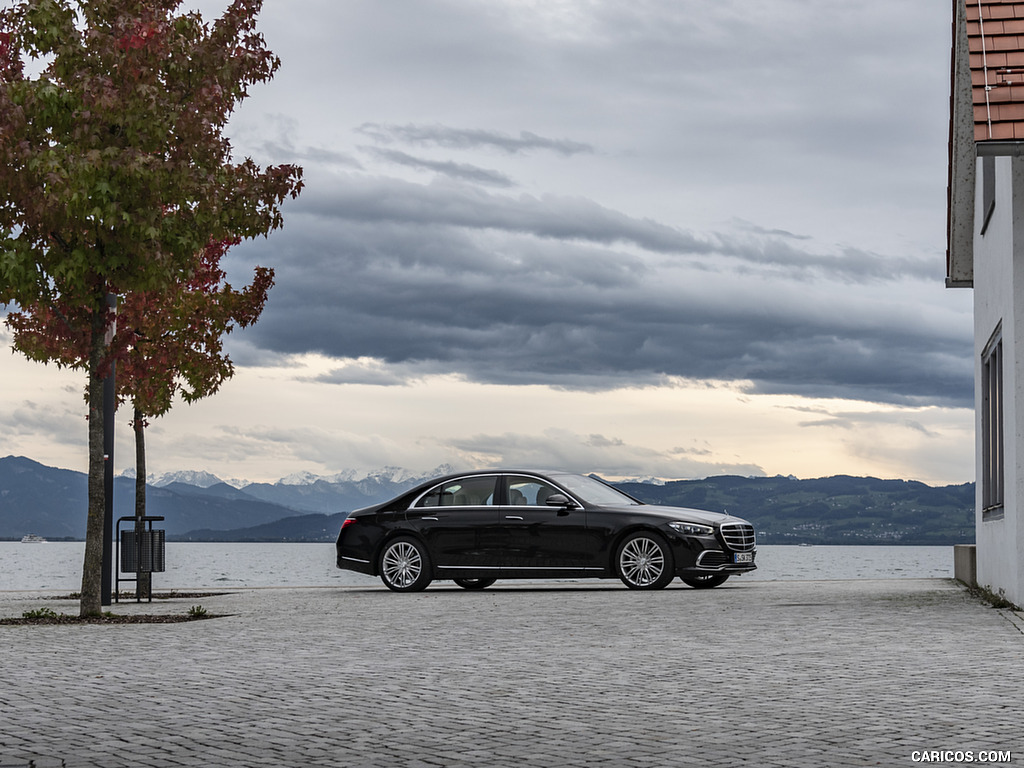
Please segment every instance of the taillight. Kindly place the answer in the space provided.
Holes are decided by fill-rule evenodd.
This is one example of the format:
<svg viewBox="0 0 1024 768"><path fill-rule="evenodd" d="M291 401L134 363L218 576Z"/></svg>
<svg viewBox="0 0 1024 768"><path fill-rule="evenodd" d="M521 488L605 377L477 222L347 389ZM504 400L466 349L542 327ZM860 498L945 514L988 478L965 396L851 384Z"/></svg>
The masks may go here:
<svg viewBox="0 0 1024 768"><path fill-rule="evenodd" d="M357 519L349 517L344 520L341 527L342 531L350 525L355 523Z"/></svg>

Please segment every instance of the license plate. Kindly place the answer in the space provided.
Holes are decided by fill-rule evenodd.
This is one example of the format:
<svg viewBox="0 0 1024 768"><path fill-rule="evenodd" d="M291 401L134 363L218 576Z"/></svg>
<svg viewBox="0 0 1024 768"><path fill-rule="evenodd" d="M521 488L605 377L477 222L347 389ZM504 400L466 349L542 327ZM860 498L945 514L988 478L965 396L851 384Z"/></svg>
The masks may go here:
<svg viewBox="0 0 1024 768"><path fill-rule="evenodd" d="M734 563L753 563L753 552L744 552L742 553L734 553Z"/></svg>

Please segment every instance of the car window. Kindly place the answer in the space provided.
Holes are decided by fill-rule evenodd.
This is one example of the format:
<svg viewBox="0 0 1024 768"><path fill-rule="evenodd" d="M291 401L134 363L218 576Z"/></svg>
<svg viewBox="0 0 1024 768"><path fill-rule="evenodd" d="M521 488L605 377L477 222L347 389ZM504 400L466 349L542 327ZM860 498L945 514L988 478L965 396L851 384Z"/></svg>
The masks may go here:
<svg viewBox="0 0 1024 768"><path fill-rule="evenodd" d="M458 506L470 506L493 505L496 476L478 476L449 481L435 487L417 501L416 507Z"/></svg>
<svg viewBox="0 0 1024 768"><path fill-rule="evenodd" d="M578 499L597 506L635 506L643 503L614 488L588 476L568 474L558 474L558 481L571 491Z"/></svg>
<svg viewBox="0 0 1024 768"><path fill-rule="evenodd" d="M524 476L508 476L508 493L510 505L544 506L547 498L552 494L561 491L536 478Z"/></svg>

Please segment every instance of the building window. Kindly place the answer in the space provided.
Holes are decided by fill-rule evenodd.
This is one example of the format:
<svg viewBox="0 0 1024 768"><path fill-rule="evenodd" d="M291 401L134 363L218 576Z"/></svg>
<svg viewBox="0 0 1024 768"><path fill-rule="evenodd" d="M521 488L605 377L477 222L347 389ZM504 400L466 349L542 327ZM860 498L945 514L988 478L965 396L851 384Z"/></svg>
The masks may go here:
<svg viewBox="0 0 1024 768"><path fill-rule="evenodd" d="M1000 326L986 346L982 356L982 401L981 405L982 435L982 520L993 520L1002 518L1004 513L1004 409L1003 386L1003 352Z"/></svg>

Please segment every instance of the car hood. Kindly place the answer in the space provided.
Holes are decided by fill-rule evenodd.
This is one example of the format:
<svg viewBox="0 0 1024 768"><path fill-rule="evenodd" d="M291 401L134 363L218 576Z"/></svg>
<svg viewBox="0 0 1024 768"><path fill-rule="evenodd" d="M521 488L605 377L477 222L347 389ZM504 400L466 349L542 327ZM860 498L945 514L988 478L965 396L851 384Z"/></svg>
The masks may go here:
<svg viewBox="0 0 1024 768"><path fill-rule="evenodd" d="M744 519L726 514L698 509L644 504L634 507L623 507L615 511L629 512L634 511L660 516L669 521L679 521L701 523L709 525L728 523L747 523Z"/></svg>

